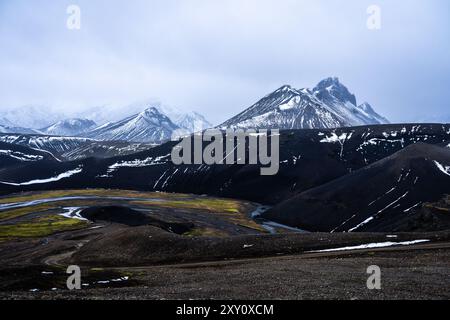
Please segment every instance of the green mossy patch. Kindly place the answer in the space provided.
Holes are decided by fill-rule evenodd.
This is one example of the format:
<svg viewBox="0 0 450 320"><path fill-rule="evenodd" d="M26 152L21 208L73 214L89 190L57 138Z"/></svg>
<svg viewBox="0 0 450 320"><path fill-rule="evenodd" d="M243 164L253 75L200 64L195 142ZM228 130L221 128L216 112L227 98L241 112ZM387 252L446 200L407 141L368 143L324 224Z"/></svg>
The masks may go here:
<svg viewBox="0 0 450 320"><path fill-rule="evenodd" d="M6 221L12 219L28 215L29 214L42 212L47 211L53 208L52 206L44 204L40 205L32 206L22 208L3 211L0 211L0 222Z"/></svg>
<svg viewBox="0 0 450 320"><path fill-rule="evenodd" d="M59 232L80 229L88 225L88 222L80 220L67 218L57 215L50 215L41 217L30 220L29 222L3 225L0 225L0 241L5 240L21 238L37 238L47 236Z"/></svg>

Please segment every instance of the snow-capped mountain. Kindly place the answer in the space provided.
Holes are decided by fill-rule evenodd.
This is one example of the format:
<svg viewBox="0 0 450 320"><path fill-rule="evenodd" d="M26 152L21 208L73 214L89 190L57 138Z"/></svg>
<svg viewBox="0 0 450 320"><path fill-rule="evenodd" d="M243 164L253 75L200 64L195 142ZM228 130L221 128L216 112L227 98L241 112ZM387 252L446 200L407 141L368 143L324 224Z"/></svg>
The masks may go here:
<svg viewBox="0 0 450 320"><path fill-rule="evenodd" d="M295 89L288 85L283 86L265 97L249 108L219 126L221 128L255 128L278 129L298 129L331 128L376 124L385 124L389 121L376 113L368 103L364 103L358 106L356 98L344 85L340 83L338 78L328 78L320 82L314 89Z"/></svg>
<svg viewBox="0 0 450 320"><path fill-rule="evenodd" d="M14 127L17 126L10 121L10 120L3 116L0 116L0 126L9 127Z"/></svg>
<svg viewBox="0 0 450 320"><path fill-rule="evenodd" d="M97 124L102 125L106 123L117 122L130 116L139 113L146 108L153 107L163 114L170 118L172 122L181 128L193 132L195 127L196 128L206 129L212 127L212 124L205 119L205 117L197 112L186 112L175 107L164 104L154 99L146 99L148 100L138 101L125 106L101 106L92 108L76 114L76 118L81 118L90 119L96 122Z"/></svg>
<svg viewBox="0 0 450 320"><path fill-rule="evenodd" d="M142 112L126 118L118 122L108 123L97 128L85 134L88 137L100 140L115 140L150 143L159 143L170 139L173 132L180 128L169 119L169 118L154 107L151 107L146 109Z"/></svg>
<svg viewBox="0 0 450 320"><path fill-rule="evenodd" d="M86 132L96 127L96 123L94 121L86 119L80 119L76 118L74 119L70 119L58 121L58 122L52 125L42 129L40 131L46 134L52 135L71 136L75 136Z"/></svg>
<svg viewBox="0 0 450 320"><path fill-rule="evenodd" d="M365 102L358 106L355 95L351 94L347 88L341 83L340 83L338 78L328 78L321 81L313 90L313 95L326 105L330 107L333 111L347 122L342 126L370 125L368 124L387 124L389 121L375 112L369 103Z"/></svg>
<svg viewBox="0 0 450 320"><path fill-rule="evenodd" d="M156 107L161 113L166 115L180 128L192 133L204 130L212 127L212 124L202 115L197 112L191 112L185 113L180 110L176 108L164 105L160 105Z"/></svg>
<svg viewBox="0 0 450 320"><path fill-rule="evenodd" d="M5 108L2 112L2 118L7 120L11 123L6 126L15 127L20 127L34 129L38 129L46 127L62 119L62 115L51 110L47 107L29 106L21 106L23 107L9 108Z"/></svg>
<svg viewBox="0 0 450 320"><path fill-rule="evenodd" d="M15 133L30 134L34 134L39 133L37 130L21 127L10 121L9 119L2 115L1 117L0 115L0 133Z"/></svg>
<svg viewBox="0 0 450 320"><path fill-rule="evenodd" d="M0 123L0 133L8 133L29 134L39 134L40 132L36 130L27 128L12 126L11 127L9 126L1 125Z"/></svg>
<svg viewBox="0 0 450 320"><path fill-rule="evenodd" d="M212 127L212 124L205 119L205 117L200 114L196 112L189 112L191 113L182 114L174 118L173 119L174 123L178 125L181 128L185 129L191 133L198 132Z"/></svg>

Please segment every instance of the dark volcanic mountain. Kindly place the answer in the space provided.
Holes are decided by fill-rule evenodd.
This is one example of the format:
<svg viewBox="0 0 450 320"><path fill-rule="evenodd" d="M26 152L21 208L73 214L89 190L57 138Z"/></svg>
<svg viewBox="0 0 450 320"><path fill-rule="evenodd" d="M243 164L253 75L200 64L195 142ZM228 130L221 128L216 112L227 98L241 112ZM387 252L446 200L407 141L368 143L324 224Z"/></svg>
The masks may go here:
<svg viewBox="0 0 450 320"><path fill-rule="evenodd" d="M364 103L358 106L355 96L336 78L329 78L322 81L313 89L296 89L286 85L268 95L246 110L222 124L219 128L250 128L273 129L302 129L346 127L375 124L385 124L389 121L376 113L368 103Z"/></svg>
<svg viewBox="0 0 450 320"><path fill-rule="evenodd" d="M12 167L0 172L0 194L29 190L41 190L85 188L108 188L163 191L214 195L245 199L275 206L267 216L274 220L308 228L312 230L332 230L351 218L340 230L348 231L381 211L380 217L396 217L391 220L369 221L353 231L390 230L389 223L396 223L408 215L407 207L441 200L450 190L450 177L443 172L449 172L450 162L447 156L450 149L446 147L450 139L450 125L430 124L411 124L407 125L384 125L334 129L281 131L280 140L280 170L276 176L260 176L260 165L174 165L171 161L172 147L178 142L170 142L142 152L114 158L100 159L91 158L79 161L51 163L37 162L24 165L19 168ZM301 205L308 208L303 192L313 192L316 202L325 201L320 207L324 209L324 215L320 215L321 219L297 220L296 199L302 199ZM286 215L277 210L277 205L286 205ZM420 142L437 146L419 145L405 148ZM366 209L371 201L376 201L369 207L375 211ZM307 215L309 211L305 211L300 216ZM381 214L389 211L389 215Z"/></svg>
<svg viewBox="0 0 450 320"><path fill-rule="evenodd" d="M58 156L63 153L78 147L90 141L90 139L75 137L47 136L49 135L23 134L0 134L0 141L2 142L19 145L31 148L33 149L44 150L49 152L56 156Z"/></svg>
<svg viewBox="0 0 450 320"><path fill-rule="evenodd" d="M0 170L9 167L19 167L27 164L33 162L49 161L54 162L57 160L49 153L33 149L23 146L0 142Z"/></svg>
<svg viewBox="0 0 450 320"><path fill-rule="evenodd" d="M416 143L384 159L328 183L301 193L279 204L263 215L267 218L294 226L313 231L334 231L338 232L367 231L394 231L398 228L404 230L411 221L407 221L406 226L399 223L408 215L413 213L425 203L436 202L443 199L444 195L450 193L450 149L422 143ZM450 217L446 218L449 212L442 212L442 217L445 221L444 229L450 227Z"/></svg>
<svg viewBox="0 0 450 320"><path fill-rule="evenodd" d="M151 107L138 114L129 117L120 121L103 125L85 134L85 136L91 138L99 140L108 140L127 141L147 143L159 143L170 140L172 133L180 127L175 124L166 116L160 112L157 108Z"/></svg>
<svg viewBox="0 0 450 320"><path fill-rule="evenodd" d="M91 139L76 137L51 136L43 135L6 134L5 134L0 134L0 142L21 146L50 153L55 157L63 161L82 159L89 157L106 158L108 157L121 156L146 150L153 147L154 145L139 143L131 143L123 141L99 141Z"/></svg>

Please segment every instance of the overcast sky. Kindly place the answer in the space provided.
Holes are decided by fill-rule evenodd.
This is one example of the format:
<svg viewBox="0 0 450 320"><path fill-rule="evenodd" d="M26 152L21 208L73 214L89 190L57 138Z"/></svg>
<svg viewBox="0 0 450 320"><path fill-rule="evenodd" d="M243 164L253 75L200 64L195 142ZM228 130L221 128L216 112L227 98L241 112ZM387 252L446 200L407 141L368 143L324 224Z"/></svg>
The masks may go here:
<svg viewBox="0 0 450 320"><path fill-rule="evenodd" d="M450 2L446 0L345 0L159 0L103 0L39 0L0 0L0 109L30 105L48 106L69 114L97 106L124 106L140 101L150 99L185 110L197 110L215 123L229 118L285 83L297 88L312 87L323 78L336 75L357 96L358 102L369 101L379 113L394 122L421 121L450 121L449 103L450 71ZM81 8L81 30L70 30L66 27L67 7L72 3ZM369 30L366 25L368 15L366 11L371 3L381 7L381 30Z"/></svg>

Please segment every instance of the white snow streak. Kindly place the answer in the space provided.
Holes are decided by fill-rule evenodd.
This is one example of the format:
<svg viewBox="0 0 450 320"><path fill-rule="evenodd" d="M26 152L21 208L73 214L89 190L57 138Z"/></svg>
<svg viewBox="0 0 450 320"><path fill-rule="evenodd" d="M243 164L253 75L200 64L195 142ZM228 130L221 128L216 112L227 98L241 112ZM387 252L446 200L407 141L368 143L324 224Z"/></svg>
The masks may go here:
<svg viewBox="0 0 450 320"><path fill-rule="evenodd" d="M0 183L8 185L17 186L29 185L40 184L44 184L61 180L82 172L82 168L80 166L79 168L62 173L54 177L43 179L38 179L20 183L15 183L0 181Z"/></svg>
<svg viewBox="0 0 450 320"><path fill-rule="evenodd" d="M68 211L59 215L67 218L80 220L84 221L88 221L88 219L84 218L79 214L81 211L79 207L68 207L63 209Z"/></svg>
<svg viewBox="0 0 450 320"><path fill-rule="evenodd" d="M415 241L396 242L392 242L372 243L355 246L351 246L338 248L328 249L323 250L309 251L310 252L333 252L340 251L357 250L364 249L377 248L381 248L395 246L405 246L410 245L427 242L430 242L430 240L413 240Z"/></svg>
<svg viewBox="0 0 450 320"><path fill-rule="evenodd" d="M353 228L349 229L348 232L351 232L358 229L364 225L368 223L374 219L373 215L372 217L370 217Z"/></svg>
<svg viewBox="0 0 450 320"><path fill-rule="evenodd" d="M448 176L450 176L450 166L445 166L436 161L434 161L435 164L439 170Z"/></svg>

